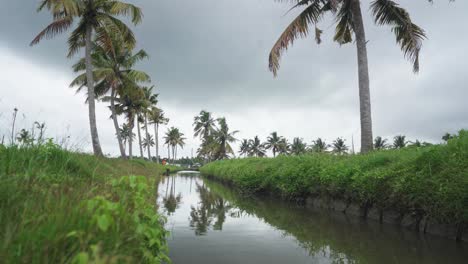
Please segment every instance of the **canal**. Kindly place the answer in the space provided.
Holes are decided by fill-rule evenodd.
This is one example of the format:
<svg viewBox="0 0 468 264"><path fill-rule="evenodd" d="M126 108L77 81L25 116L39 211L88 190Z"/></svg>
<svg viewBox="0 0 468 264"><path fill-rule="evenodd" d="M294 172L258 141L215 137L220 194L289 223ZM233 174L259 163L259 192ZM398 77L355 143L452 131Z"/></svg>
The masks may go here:
<svg viewBox="0 0 468 264"><path fill-rule="evenodd" d="M197 172L180 172L174 175L164 177L158 187L158 208L167 218L166 228L171 232L168 240L170 256L174 264L187 263L272 263L448 263L468 263L468 245L439 237L419 234L390 225L383 225L370 220L366 221L340 213L308 209L296 204L268 197L245 196L219 183L202 177Z"/></svg>

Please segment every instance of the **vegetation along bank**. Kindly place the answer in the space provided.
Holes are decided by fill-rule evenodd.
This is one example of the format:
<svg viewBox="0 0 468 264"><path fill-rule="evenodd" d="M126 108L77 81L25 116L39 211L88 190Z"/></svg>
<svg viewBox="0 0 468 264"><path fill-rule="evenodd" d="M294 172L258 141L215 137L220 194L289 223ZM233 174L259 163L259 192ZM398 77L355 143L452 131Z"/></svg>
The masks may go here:
<svg viewBox="0 0 468 264"><path fill-rule="evenodd" d="M460 240L468 240L468 131L461 131L457 137L448 140L448 144L378 151L360 155L338 155L319 153L296 156L281 156L274 158L251 158L216 161L203 166L200 170L205 175L233 185L243 192L280 194L284 198L304 201L307 205L341 211L347 214L376 219L382 222L395 223L422 232L440 235Z"/></svg>
<svg viewBox="0 0 468 264"><path fill-rule="evenodd" d="M112 159L65 151L55 144L51 142L38 145L24 147L0 145L0 258L5 263L157 263L167 261L166 232L163 227L164 220L157 212L155 206L156 182L160 174L166 170L156 163L139 160ZM174 171L176 167L168 167Z"/></svg>

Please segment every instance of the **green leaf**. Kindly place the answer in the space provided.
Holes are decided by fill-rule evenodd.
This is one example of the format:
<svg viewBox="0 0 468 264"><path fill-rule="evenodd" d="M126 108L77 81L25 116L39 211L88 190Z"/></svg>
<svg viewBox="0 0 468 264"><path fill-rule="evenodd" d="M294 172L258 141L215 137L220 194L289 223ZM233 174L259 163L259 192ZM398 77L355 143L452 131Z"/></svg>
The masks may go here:
<svg viewBox="0 0 468 264"><path fill-rule="evenodd" d="M102 215L98 216L97 221L97 222L99 229L105 232L107 231L111 224L112 218L107 214Z"/></svg>
<svg viewBox="0 0 468 264"><path fill-rule="evenodd" d="M87 264L89 260L89 257L87 253L85 252L80 252L73 258L72 263L75 264Z"/></svg>

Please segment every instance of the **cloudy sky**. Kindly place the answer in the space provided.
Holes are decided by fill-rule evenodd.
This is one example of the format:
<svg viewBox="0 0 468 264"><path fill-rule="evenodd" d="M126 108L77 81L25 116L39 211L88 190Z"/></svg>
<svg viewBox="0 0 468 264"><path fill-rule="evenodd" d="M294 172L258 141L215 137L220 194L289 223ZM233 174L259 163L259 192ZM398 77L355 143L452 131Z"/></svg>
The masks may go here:
<svg viewBox="0 0 468 264"><path fill-rule="evenodd" d="M202 109L213 112L216 117L225 116L232 129L240 130L238 138L251 138L258 134L263 140L272 130L289 138L302 137L309 143L318 136L331 141L339 136L346 138L349 145L353 136L355 145L359 146L359 113L356 57L354 43L342 47L331 41L334 30L332 18L325 19L320 26L325 32L322 45L317 46L312 37L297 41L284 56L278 78L273 78L267 67L268 54L277 37L298 12L285 14L291 4L265 0L132 0L144 10L144 22L134 29L141 48L145 49L152 57L138 66L150 74L160 96L160 104L171 120L170 125L179 127L189 139L182 155L190 155L191 149L196 149L200 141L193 139L192 125L193 117ZM367 33L374 129L374 134L390 138L397 134L406 134L409 138L438 142L443 133L468 128L467 85L468 54L466 48L468 41L467 1L436 0L432 5L424 1L398 1L411 13L414 22L426 29L428 38L424 43L421 58L421 72L417 76L412 73L411 63L405 61L389 27L375 27L368 9L370 0L362 0ZM48 13L36 13L37 0L1 0L0 21L0 136L8 137L14 107L19 108L18 129L29 128L34 120L47 122L49 136L63 139L70 136L69 143L85 151L91 151L86 107L83 94L77 94L67 86L74 76L70 68L75 59L66 59L66 34L53 40L47 40L34 47L29 47L29 42L50 20ZM100 138L104 153L117 154L118 150L111 121L105 104L99 103L97 115Z"/></svg>

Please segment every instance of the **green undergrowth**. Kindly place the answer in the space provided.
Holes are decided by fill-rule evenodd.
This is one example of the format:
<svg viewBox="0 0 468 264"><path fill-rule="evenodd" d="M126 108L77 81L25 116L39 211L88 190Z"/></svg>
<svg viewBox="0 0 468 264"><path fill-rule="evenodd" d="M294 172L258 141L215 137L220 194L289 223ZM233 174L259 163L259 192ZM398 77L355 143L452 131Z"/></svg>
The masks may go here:
<svg viewBox="0 0 468 264"><path fill-rule="evenodd" d="M157 213L155 201L157 182L161 173L165 171L166 167L141 160L130 160L99 158L90 155L69 152L50 142L44 145L24 148L0 146L0 258L2 263L155 263L168 262L166 239L167 233L163 227L164 218ZM179 168L169 167L173 172Z"/></svg>
<svg viewBox="0 0 468 264"><path fill-rule="evenodd" d="M346 155L340 156L328 154L314 154L299 156L282 156L275 158L253 158L226 160L209 163L199 170L205 175L234 185L244 192L268 192L278 194L286 198L304 198L310 196L322 196L358 203L364 206L374 206L380 209L393 209L405 213L414 213L429 216L441 222L456 224L468 224L468 131L461 131L458 137L443 145L437 145L417 148L411 147L398 150L378 151L363 155Z"/></svg>

